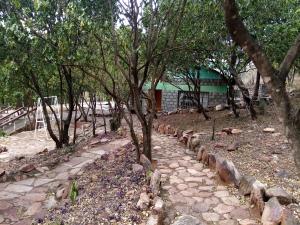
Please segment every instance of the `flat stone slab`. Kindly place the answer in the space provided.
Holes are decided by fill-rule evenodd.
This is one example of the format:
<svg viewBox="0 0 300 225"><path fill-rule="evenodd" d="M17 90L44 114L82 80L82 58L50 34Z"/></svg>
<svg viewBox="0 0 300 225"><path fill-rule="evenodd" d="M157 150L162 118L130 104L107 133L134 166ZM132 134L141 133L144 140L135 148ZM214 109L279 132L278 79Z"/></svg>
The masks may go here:
<svg viewBox="0 0 300 225"><path fill-rule="evenodd" d="M34 183L34 187L36 187L44 185L49 183L53 181L54 181L54 179L42 178L37 178L35 182Z"/></svg>
<svg viewBox="0 0 300 225"><path fill-rule="evenodd" d="M0 200L7 200L15 198L22 196L18 194L5 191L1 191L0 194Z"/></svg>
<svg viewBox="0 0 300 225"><path fill-rule="evenodd" d="M24 185L18 184L11 184L7 186L5 190L6 191L16 193L23 193L31 191L33 187L31 186Z"/></svg>

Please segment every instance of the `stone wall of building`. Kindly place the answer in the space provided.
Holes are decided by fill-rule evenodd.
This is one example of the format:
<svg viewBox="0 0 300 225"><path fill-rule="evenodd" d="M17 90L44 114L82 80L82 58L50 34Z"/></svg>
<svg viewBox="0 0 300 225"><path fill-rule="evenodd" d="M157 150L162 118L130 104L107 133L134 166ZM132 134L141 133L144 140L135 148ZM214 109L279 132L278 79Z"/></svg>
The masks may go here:
<svg viewBox="0 0 300 225"><path fill-rule="evenodd" d="M227 93L209 93L209 97L208 104L209 107L215 106L219 104L226 104L227 102Z"/></svg>
<svg viewBox="0 0 300 225"><path fill-rule="evenodd" d="M168 112L175 111L177 109L177 105L178 91L167 91L163 90L162 93L162 110Z"/></svg>

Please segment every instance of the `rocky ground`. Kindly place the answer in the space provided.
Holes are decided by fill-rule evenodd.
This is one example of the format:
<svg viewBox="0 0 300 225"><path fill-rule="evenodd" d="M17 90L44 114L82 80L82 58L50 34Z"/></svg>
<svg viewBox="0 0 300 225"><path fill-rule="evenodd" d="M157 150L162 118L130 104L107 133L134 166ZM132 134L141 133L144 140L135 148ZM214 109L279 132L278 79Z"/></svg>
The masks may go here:
<svg viewBox="0 0 300 225"><path fill-rule="evenodd" d="M270 187L276 186L280 186L290 193L299 201L300 199L300 180L293 159L292 151L291 147L283 133L282 127L275 114L272 105L262 114L260 114L257 121L252 121L246 111L242 111L239 119L234 118L228 111L208 112L212 119L206 122L201 114L178 114L160 117L158 122L166 123L184 130L191 129L195 131L201 132L201 144L205 146L211 152L217 153L225 158L232 160L241 173L253 176ZM298 217L300 216L300 208L298 203L290 206ZM212 136L212 128L215 119L215 140L211 140ZM229 130L236 129L233 135ZM272 128L266 132L265 128Z"/></svg>
<svg viewBox="0 0 300 225"><path fill-rule="evenodd" d="M147 190L146 178L142 170L135 171L131 168L135 163L135 153L131 145L127 145L126 147L118 149L111 154L96 161L85 169L82 176L78 176L75 181L78 188L79 195L78 199L73 203L68 199L55 209L49 212L42 224L46 225L55 224L68 224L72 225L87 224L118 224L123 225L130 224L140 224L146 219L148 212L137 209L137 203L139 199L140 193Z"/></svg>

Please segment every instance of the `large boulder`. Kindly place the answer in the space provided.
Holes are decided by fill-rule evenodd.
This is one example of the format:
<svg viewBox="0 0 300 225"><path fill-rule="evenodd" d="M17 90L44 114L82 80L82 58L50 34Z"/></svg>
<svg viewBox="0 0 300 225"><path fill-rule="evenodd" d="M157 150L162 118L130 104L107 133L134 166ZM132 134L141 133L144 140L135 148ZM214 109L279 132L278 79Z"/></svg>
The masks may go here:
<svg viewBox="0 0 300 225"><path fill-rule="evenodd" d="M286 205L290 204L294 202L295 202L295 200L292 195L291 195L284 190L283 188L279 187L273 187L268 189L267 189L265 194L268 198L277 197L278 200L281 204Z"/></svg>
<svg viewBox="0 0 300 225"><path fill-rule="evenodd" d="M150 188L152 193L156 196L160 193L161 176L161 174L159 170L155 170L151 177L150 184Z"/></svg>
<svg viewBox="0 0 300 225"><path fill-rule="evenodd" d="M175 219L174 223L171 224L173 225L201 225L201 222L195 217L188 215L183 215Z"/></svg>
<svg viewBox="0 0 300 225"><path fill-rule="evenodd" d="M265 204L266 196L265 198L265 193L266 185L263 184L257 180L253 183L252 188L251 194L250 196L250 200L251 204L252 204L257 207L261 214L263 212Z"/></svg>
<svg viewBox="0 0 300 225"><path fill-rule="evenodd" d="M242 176L241 181L240 179L239 191L241 194L245 196L246 195L250 195L253 187L253 183L257 180L254 177L250 176Z"/></svg>
<svg viewBox="0 0 300 225"><path fill-rule="evenodd" d="M276 197L272 197L265 205L261 219L262 224L265 225L280 225L281 223L281 219L283 212L283 208L278 201Z"/></svg>
<svg viewBox="0 0 300 225"><path fill-rule="evenodd" d="M241 179L241 175L240 174L234 165L232 161L226 160L219 158L216 162L216 169L217 173L222 181L228 184L232 183L236 186L238 187Z"/></svg>

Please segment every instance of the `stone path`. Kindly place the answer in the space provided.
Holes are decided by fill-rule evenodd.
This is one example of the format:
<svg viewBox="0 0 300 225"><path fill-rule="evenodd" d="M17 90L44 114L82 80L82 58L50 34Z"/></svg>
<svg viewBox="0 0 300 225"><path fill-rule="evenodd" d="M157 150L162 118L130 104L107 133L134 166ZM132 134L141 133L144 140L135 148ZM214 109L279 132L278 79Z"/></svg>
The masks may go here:
<svg viewBox="0 0 300 225"><path fill-rule="evenodd" d="M46 210L56 206L57 201L55 195L57 194L57 190L62 190L63 195L63 190L72 178L72 176L82 174L82 169L88 164L93 162L104 154L128 143L131 141L127 139L118 139L106 144L87 149L87 151L80 154L80 156L76 156L70 159L70 161L63 163L51 171L47 171L42 175L37 177L24 180L18 182L0 183L0 225L28 225L32 223L32 220L39 220L48 211Z"/></svg>
<svg viewBox="0 0 300 225"><path fill-rule="evenodd" d="M168 215L165 222L167 224L171 224L171 222L178 213L184 215L191 215L198 218L204 224L208 225L212 224L225 225L252 225L261 224L251 215L249 205L242 204L239 200L228 191L227 187L217 183L214 172L207 168L201 163L193 159L196 157L178 142L176 138L171 137L154 133L153 136L153 158L158 161L157 165L162 174L162 181L163 197L166 201Z"/></svg>

